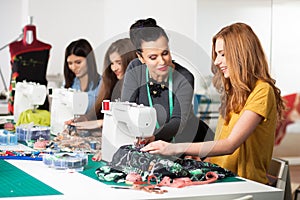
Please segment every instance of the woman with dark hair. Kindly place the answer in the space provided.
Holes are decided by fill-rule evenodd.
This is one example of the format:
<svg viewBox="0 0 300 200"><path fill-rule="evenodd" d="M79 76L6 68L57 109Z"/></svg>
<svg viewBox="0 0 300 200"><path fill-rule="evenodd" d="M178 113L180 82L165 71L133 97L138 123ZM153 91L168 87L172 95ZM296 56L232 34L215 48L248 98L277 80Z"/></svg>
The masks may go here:
<svg viewBox="0 0 300 200"><path fill-rule="evenodd" d="M157 120L155 133L151 137L137 142L148 143L159 140L178 142L204 141L210 138L204 138L207 136L213 139L212 132L206 124L194 115L192 102L194 93L194 77L192 73L172 59L169 47L169 39L164 29L157 25L155 19L149 18L136 21L130 28L130 38L136 49L138 58L133 60L129 65L125 74L123 87L121 101L127 101L154 107L157 113Z"/></svg>
<svg viewBox="0 0 300 200"><path fill-rule="evenodd" d="M215 141L195 143L189 143L171 144L164 141L153 142L142 149L151 153L157 153L165 155L173 155L185 153L200 156L211 156L210 161L237 174L242 177L256 181L264 184L268 184L267 172L271 163L277 122L281 121L285 108L280 89L275 86L275 81L270 75L266 56L258 38L249 25L242 23L235 23L221 29L213 38L212 43L212 57L213 63L211 68L214 75L213 82L216 88L221 94L221 99L220 114L216 130Z"/></svg>
<svg viewBox="0 0 300 200"><path fill-rule="evenodd" d="M76 123L72 120L67 121L66 124L70 124L76 126L77 130L84 129L94 129L101 128L103 123L103 114L101 113L102 105L102 100L113 100L121 98L121 91L123 83L123 77L128 65L131 61L137 57L135 52L135 48L128 37L123 39L120 39L112 43L107 50L105 54L104 61L104 65L102 77L102 81L97 99L94 106L87 114L80 117L76 119ZM92 159L95 161L101 161L101 153L99 152L94 155Z"/></svg>
<svg viewBox="0 0 300 200"><path fill-rule="evenodd" d="M90 44L87 40L83 39L79 39L70 43L67 47L65 51L64 68L65 88L70 88L88 93L89 101L88 107L87 111L91 109L95 102L99 88L101 80L101 76L97 71L96 61L92 46Z"/></svg>
<svg viewBox="0 0 300 200"><path fill-rule="evenodd" d="M123 83L123 78L128 65L131 61L137 57L135 52L135 48L131 42L129 38L124 38L116 41L111 44L107 50L105 54L104 61L104 65L102 77L102 81L98 95L95 105L87 114L82 116L76 120L76 124L73 124L79 129L93 129L102 127L103 120L103 114L101 113L102 105L102 100L113 100L121 98L121 91ZM67 124L74 121L68 121Z"/></svg>
<svg viewBox="0 0 300 200"><path fill-rule="evenodd" d="M95 106L95 111L98 119L103 119L103 116L101 112L102 106L102 101L106 99L111 101L121 98L121 91L123 83L123 78L128 65L131 61L137 57L135 53L135 49L129 38L123 38L125 39L120 39L116 41L111 44L106 52L104 59L104 67L102 77L102 83L99 94ZM88 115L89 119L90 119L91 115Z"/></svg>

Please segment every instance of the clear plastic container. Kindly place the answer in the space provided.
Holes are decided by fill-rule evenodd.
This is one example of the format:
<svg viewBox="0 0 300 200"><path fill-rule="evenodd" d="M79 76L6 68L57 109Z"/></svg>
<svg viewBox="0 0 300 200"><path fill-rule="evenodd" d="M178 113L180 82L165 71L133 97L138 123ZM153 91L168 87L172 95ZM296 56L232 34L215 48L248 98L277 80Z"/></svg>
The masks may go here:
<svg viewBox="0 0 300 200"><path fill-rule="evenodd" d="M11 131L5 130L0 130L0 145L17 145L18 143L18 138L17 133Z"/></svg>
<svg viewBox="0 0 300 200"><path fill-rule="evenodd" d="M53 154L49 154L43 155L43 163L49 167L61 170L70 170L81 171L85 168L83 167L88 164L88 158L87 154L83 153L57 153Z"/></svg>
<svg viewBox="0 0 300 200"><path fill-rule="evenodd" d="M41 138L45 139L46 140L50 140L50 135L51 137L50 131L50 127L44 126L33 126L29 124L24 124L16 127L16 131L18 135L18 141L23 141L28 142L31 140L35 140L35 141Z"/></svg>

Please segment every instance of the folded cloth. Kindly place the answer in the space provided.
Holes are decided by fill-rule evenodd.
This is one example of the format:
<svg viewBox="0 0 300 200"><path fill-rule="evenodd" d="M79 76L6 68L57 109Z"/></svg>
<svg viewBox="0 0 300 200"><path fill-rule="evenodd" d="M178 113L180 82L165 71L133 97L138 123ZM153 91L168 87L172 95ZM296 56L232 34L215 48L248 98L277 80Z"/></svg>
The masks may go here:
<svg viewBox="0 0 300 200"><path fill-rule="evenodd" d="M41 110L37 109L33 111L32 109L28 109L28 110L23 111L20 115L18 120L16 124L16 126L19 126L21 124L28 124L32 122L35 124L33 125L50 126L50 112L46 110Z"/></svg>

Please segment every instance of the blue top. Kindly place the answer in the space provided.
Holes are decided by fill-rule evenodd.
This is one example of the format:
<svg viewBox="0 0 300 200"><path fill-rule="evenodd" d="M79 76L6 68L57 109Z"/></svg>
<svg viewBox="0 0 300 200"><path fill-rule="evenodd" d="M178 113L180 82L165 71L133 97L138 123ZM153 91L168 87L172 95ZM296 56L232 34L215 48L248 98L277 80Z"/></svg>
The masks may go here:
<svg viewBox="0 0 300 200"><path fill-rule="evenodd" d="M97 87L96 87L93 89L92 89L94 85L93 82L90 82L88 87L87 94L88 92L88 97L89 101L87 111L86 109L86 113L93 107L97 98L99 90L101 83L101 77L99 74L99 77ZM81 91L79 78L75 77L72 85L71 88L76 90Z"/></svg>

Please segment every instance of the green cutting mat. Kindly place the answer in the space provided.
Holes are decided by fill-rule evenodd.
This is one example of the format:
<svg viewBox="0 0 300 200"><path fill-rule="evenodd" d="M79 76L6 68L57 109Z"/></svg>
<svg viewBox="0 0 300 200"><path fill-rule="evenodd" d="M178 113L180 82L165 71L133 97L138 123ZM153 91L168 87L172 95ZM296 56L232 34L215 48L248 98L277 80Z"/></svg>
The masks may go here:
<svg viewBox="0 0 300 200"><path fill-rule="evenodd" d="M35 178L23 171L11 164L5 161L0 159L0 198L5 197L12 197L33 196L56 195L61 195L62 193L56 190ZM35 162L40 162L38 161L32 161Z"/></svg>
<svg viewBox="0 0 300 200"><path fill-rule="evenodd" d="M81 172L80 173L96 180L99 180L96 174L95 173L96 169L104 165L106 165L106 162L102 161L98 162L92 161L92 155L89 155L88 158L88 165L85 166L83 171Z"/></svg>
<svg viewBox="0 0 300 200"><path fill-rule="evenodd" d="M98 178L96 174L95 173L96 169L104 165L106 165L106 162L103 161L97 162L92 161L91 157L93 156L89 155L88 160L88 165L86 166L85 167L84 171L80 172L80 173L85 175L96 180L100 181ZM237 177L225 177L227 178L217 180L216 183L225 182L233 182L246 181ZM121 186L129 186L128 184L124 183L116 183L112 181L111 182L107 181L101 181L102 182L108 185Z"/></svg>

